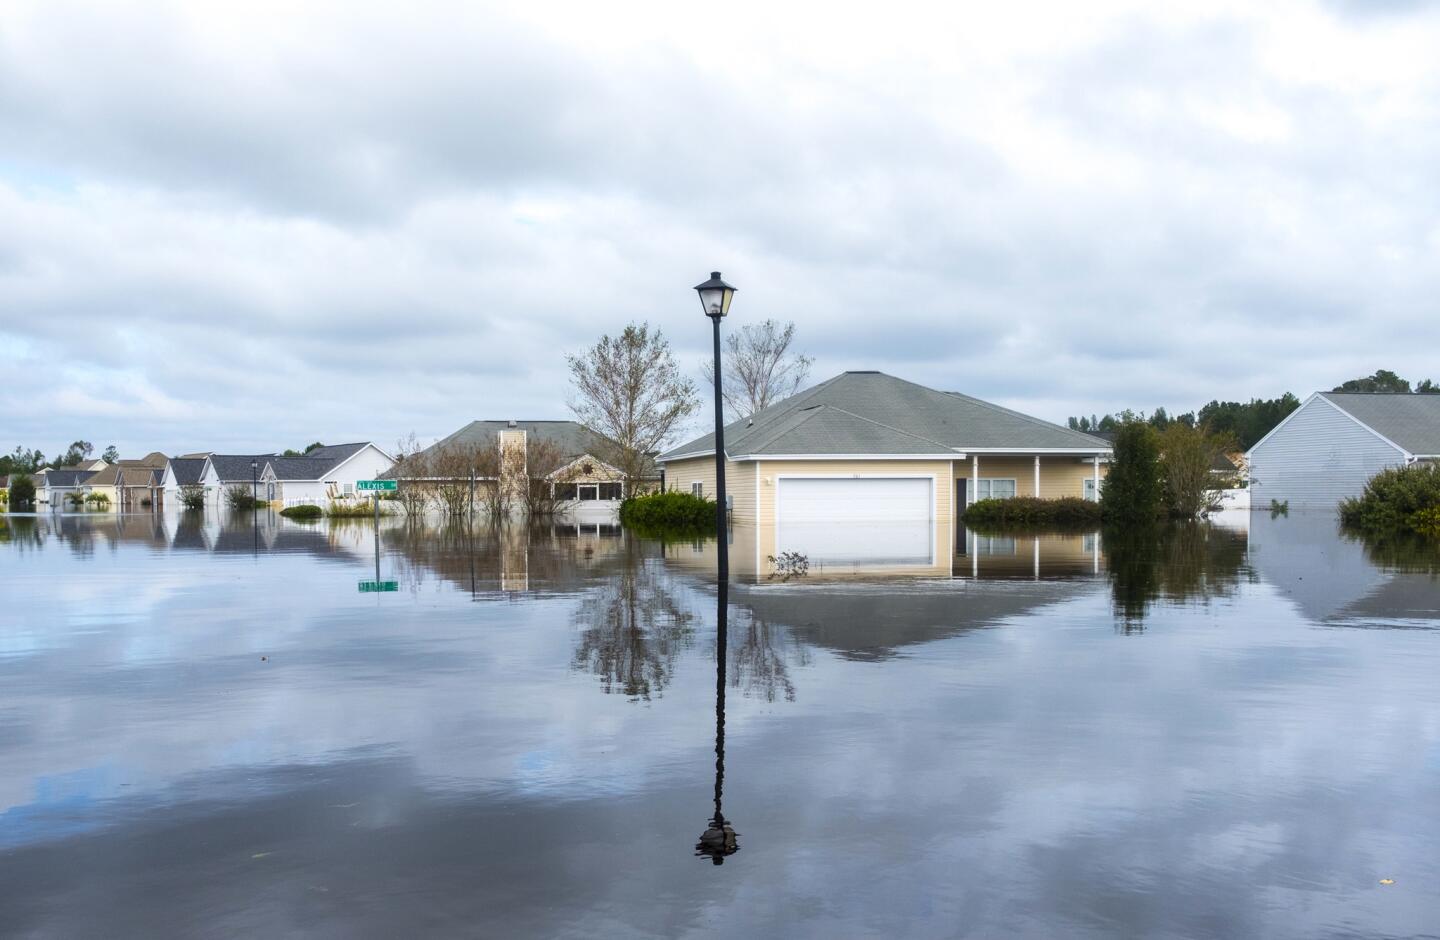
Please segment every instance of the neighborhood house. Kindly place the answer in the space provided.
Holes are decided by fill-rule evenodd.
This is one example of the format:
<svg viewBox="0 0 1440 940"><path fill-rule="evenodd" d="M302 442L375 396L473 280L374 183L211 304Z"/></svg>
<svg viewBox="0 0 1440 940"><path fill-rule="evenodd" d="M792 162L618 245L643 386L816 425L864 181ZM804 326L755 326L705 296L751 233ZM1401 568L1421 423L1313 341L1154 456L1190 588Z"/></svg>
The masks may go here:
<svg viewBox="0 0 1440 940"><path fill-rule="evenodd" d="M324 446L312 450L301 457L270 457L264 462L260 477L261 497L267 501L282 503L286 507L304 504L322 505L331 500L348 498L356 495L356 485L361 480L375 479L390 469L394 460L371 442L356 443Z"/></svg>
<svg viewBox="0 0 1440 940"><path fill-rule="evenodd" d="M940 564L961 541L959 515L978 500L1018 496L1097 498L1112 448L1103 440L956 392L938 391L875 371L852 371L840 375L725 427L727 499L735 525L756 527L756 571L762 558L793 551L821 564L930 566ZM665 488L715 498L714 437L711 433L662 454Z"/></svg>
<svg viewBox="0 0 1440 940"><path fill-rule="evenodd" d="M1342 499L1360 495L1369 479L1382 470L1419 461L1440 460L1440 395L1316 392L1248 451L1252 510L1269 509L1272 501L1286 503L1291 509L1319 509L1334 511Z"/></svg>

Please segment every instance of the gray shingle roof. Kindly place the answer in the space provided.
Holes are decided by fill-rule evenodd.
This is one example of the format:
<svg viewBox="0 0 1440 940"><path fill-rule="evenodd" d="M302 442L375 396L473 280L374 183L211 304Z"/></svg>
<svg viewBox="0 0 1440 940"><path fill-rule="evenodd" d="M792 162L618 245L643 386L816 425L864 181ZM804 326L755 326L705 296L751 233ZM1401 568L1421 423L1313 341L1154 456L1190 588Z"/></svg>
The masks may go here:
<svg viewBox="0 0 1440 940"><path fill-rule="evenodd" d="M178 486L198 484L205 463L204 459L186 458L176 458L169 461Z"/></svg>
<svg viewBox="0 0 1440 940"><path fill-rule="evenodd" d="M222 482L240 481L247 482L252 481L252 461L258 462L257 472L261 472L266 462L276 456L272 454L248 455L227 455L213 454L208 457Z"/></svg>
<svg viewBox="0 0 1440 940"><path fill-rule="evenodd" d="M346 444L328 445L313 449L302 455L302 459L332 459L338 462L347 459L367 446L368 442L359 442Z"/></svg>
<svg viewBox="0 0 1440 940"><path fill-rule="evenodd" d="M80 469L49 469L44 472L44 485L48 487L69 487L78 486L93 475L95 471Z"/></svg>
<svg viewBox="0 0 1440 940"><path fill-rule="evenodd" d="M726 427L726 451L730 457L818 455L918 455L989 449L1108 451L1111 446L1103 440L959 393L938 391L877 372L846 372ZM672 460L691 453L713 451L713 434L708 434L668 451L661 460Z"/></svg>
<svg viewBox="0 0 1440 940"><path fill-rule="evenodd" d="M1367 426L1414 455L1440 455L1440 394L1374 394L1321 392L1321 396Z"/></svg>
<svg viewBox="0 0 1440 940"><path fill-rule="evenodd" d="M539 420L535 421L516 421L513 429L524 430L529 438L551 441L560 449L563 457L572 458L586 454L601 456L596 452L603 449L610 442L578 422L566 420ZM510 422L505 420L475 420L423 451L426 455L452 445L468 446L493 444L499 431L511 429Z"/></svg>
<svg viewBox="0 0 1440 940"><path fill-rule="evenodd" d="M316 457L287 458L283 457L271 458L267 463L274 473L277 480L284 481L319 481L346 458L340 457L327 457L317 458Z"/></svg>

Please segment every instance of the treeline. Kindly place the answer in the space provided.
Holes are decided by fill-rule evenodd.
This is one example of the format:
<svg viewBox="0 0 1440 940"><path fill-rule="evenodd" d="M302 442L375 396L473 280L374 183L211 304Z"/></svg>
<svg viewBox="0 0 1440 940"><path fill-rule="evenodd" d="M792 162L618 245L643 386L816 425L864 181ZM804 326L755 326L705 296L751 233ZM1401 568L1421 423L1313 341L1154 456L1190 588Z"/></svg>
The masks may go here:
<svg viewBox="0 0 1440 940"><path fill-rule="evenodd" d="M15 474L31 474L47 467L59 468L77 466L91 459L95 449L89 441L78 440L71 443L66 450L48 462L40 449L28 449L23 446L16 446L10 454L0 455L0 476ZM100 458L112 464L118 459L118 452L114 445L109 445Z"/></svg>
<svg viewBox="0 0 1440 940"><path fill-rule="evenodd" d="M1204 427L1213 432L1232 436L1241 450L1249 450L1301 404L1293 393L1287 392L1275 399L1252 399L1247 402L1213 400L1198 410L1172 416L1162 407L1149 414L1128 409L1114 414L1069 417L1068 424L1071 429L1083 432L1114 433L1128 423L1146 424L1158 431L1163 431L1173 423L1192 428ZM1346 381L1331 390L1337 392L1388 394L1440 394L1440 386L1428 378L1413 384L1390 370L1379 370L1373 375Z"/></svg>

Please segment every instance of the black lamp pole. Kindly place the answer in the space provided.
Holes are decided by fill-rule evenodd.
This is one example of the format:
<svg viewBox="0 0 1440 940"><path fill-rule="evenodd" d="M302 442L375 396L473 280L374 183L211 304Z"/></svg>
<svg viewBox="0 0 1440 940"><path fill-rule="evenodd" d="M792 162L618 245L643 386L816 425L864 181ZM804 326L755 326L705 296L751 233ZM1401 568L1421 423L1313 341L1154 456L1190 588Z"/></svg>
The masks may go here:
<svg viewBox="0 0 1440 940"><path fill-rule="evenodd" d="M252 511L258 509L258 461L252 459Z"/></svg>
<svg viewBox="0 0 1440 940"><path fill-rule="evenodd" d="M715 412L716 523L717 545L717 576L722 583L728 580L727 495L725 476L725 458L720 321L727 313L736 289L722 280L719 271L713 271L710 279L694 288L699 294L704 312L712 320L714 351L713 369Z"/></svg>

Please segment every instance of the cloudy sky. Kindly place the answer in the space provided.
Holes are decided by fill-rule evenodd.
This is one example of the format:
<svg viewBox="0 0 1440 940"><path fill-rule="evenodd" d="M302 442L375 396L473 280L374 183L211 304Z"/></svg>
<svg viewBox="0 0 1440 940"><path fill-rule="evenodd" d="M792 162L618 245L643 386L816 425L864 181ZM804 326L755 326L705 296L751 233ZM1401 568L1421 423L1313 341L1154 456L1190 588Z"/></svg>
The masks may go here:
<svg viewBox="0 0 1440 940"><path fill-rule="evenodd" d="M568 417L564 356L635 319L661 325L685 364L699 365L710 339L691 287L716 267L740 287L729 325L773 317L794 320L817 377L864 367L987 398L1051 419L1128 407L1188 410L1208 400L1307 392L1380 368L1440 379L1440 65L1440 12L1421 2L1046 3L814 5L736 2L702 12L687 4L78 3L6 0L0 21L0 451L21 443L53 454L76 436L133 453L286 448L312 441L441 437L468 419Z"/></svg>

